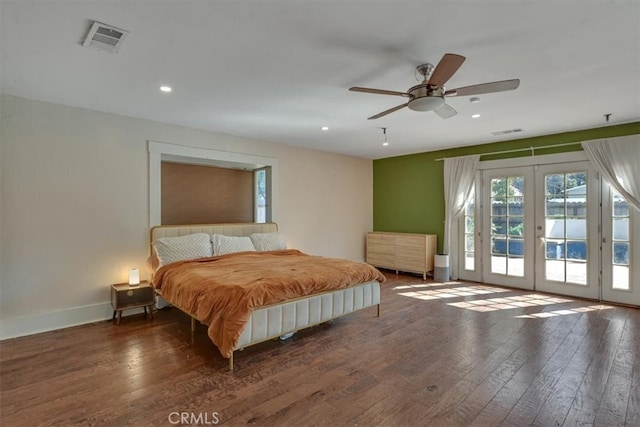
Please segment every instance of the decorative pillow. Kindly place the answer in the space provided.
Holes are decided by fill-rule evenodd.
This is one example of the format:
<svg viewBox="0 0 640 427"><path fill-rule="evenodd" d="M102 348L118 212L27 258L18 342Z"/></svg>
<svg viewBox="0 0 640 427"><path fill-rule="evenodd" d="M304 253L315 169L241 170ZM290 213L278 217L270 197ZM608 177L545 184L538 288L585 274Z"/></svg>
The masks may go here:
<svg viewBox="0 0 640 427"><path fill-rule="evenodd" d="M171 263L184 260L194 259L208 257L212 256L212 248L210 235L205 233L195 233L183 236L160 238L152 243L159 262L159 267Z"/></svg>
<svg viewBox="0 0 640 427"><path fill-rule="evenodd" d="M238 237L226 236L218 234L212 234L213 250L213 254L217 256L236 252L255 251L254 245L249 237Z"/></svg>
<svg viewBox="0 0 640 427"><path fill-rule="evenodd" d="M287 249L286 244L284 237L281 233L275 232L270 233L255 233L250 236L251 240L257 251L261 251L282 250Z"/></svg>
<svg viewBox="0 0 640 427"><path fill-rule="evenodd" d="M145 264L146 268L149 273L154 273L159 267L159 260L156 254L154 252L154 254L148 257Z"/></svg>

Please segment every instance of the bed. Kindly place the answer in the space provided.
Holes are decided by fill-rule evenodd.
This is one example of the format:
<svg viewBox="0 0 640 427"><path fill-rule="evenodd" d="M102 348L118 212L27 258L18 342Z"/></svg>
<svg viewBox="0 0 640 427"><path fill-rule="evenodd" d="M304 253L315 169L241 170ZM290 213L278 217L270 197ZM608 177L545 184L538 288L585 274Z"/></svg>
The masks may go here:
<svg viewBox="0 0 640 427"><path fill-rule="evenodd" d="M239 224L211 224L158 226L151 229L150 237L152 258L162 253L165 262L159 266L152 265L152 284L158 296L190 316L192 332L196 321L207 325L209 336L224 357L229 359L229 368L233 370L235 352L251 345L276 338L290 335L299 330L335 319L362 309L376 307L378 317L380 313L380 283L386 279L377 269L365 263L308 255L294 249L286 248L275 223L243 223ZM194 249L196 256L181 254L177 261L167 257L163 243L197 239L199 246ZM210 236L211 254L206 253L206 236ZM247 240L254 242L253 249L243 250ZM233 250L224 245L233 242Z"/></svg>

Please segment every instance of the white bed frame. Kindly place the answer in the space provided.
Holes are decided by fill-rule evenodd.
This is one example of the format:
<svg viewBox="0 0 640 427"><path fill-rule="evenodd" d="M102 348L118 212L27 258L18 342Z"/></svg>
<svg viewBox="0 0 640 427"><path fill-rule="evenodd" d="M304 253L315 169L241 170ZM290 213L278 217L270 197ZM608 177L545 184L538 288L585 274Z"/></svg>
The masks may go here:
<svg viewBox="0 0 640 427"><path fill-rule="evenodd" d="M313 295L259 308L254 310L234 350L240 350L251 345L283 336L311 326L317 325L368 307L377 306L377 316L380 316L380 284L376 281L370 281L344 289ZM220 234L230 236L248 236L254 233L276 232L278 228L276 223L244 223L232 224L169 225L152 227L150 235L150 242L163 237L174 237L197 233ZM200 321L195 315L177 306L191 317L191 331L195 331L195 320ZM232 352L229 362L229 369L233 370L234 357Z"/></svg>

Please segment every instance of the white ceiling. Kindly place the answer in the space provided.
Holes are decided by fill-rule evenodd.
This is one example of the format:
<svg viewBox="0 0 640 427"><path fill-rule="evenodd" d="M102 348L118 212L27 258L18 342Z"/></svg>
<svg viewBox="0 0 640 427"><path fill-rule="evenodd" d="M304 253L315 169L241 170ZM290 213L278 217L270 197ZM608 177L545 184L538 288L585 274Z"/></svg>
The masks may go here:
<svg viewBox="0 0 640 427"><path fill-rule="evenodd" d="M604 126L604 114L612 113L610 124L637 121L640 116L640 2L636 1L416 1L317 1L311 0L263 1L1 1L2 90L7 94L235 135L370 158L377 158L510 139L515 135L493 136L492 132L522 127L517 138ZM469 97L448 98L448 103L460 113L446 121L432 112L414 112L406 108L375 121L366 118L405 102L405 98L349 92L351 85L403 91L416 84L415 66L427 62L436 64L446 52L461 54L468 59L446 85L450 88L513 78L522 80L519 90L483 95L479 104L469 103ZM110 54L80 46L93 19L131 31L117 54ZM388 127L389 147L382 147L382 127ZM174 87L171 95L158 92L162 83ZM477 120L469 117L474 113L482 114ZM319 130L325 124L330 131Z"/></svg>

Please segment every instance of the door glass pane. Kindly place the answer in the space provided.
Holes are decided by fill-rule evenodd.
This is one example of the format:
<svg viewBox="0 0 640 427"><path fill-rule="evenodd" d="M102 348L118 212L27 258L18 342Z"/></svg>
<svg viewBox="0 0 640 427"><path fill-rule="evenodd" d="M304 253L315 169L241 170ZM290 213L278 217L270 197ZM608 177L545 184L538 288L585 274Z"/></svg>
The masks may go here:
<svg viewBox="0 0 640 427"><path fill-rule="evenodd" d="M524 239L520 238L513 238L509 237L508 252L508 269L509 275L523 277L524 275Z"/></svg>
<svg viewBox="0 0 640 427"><path fill-rule="evenodd" d="M465 232L468 234L473 234L474 232L474 217L472 216L468 216L466 217L465 226Z"/></svg>
<svg viewBox="0 0 640 427"><path fill-rule="evenodd" d="M524 277L524 228L525 224L524 207L524 176L510 176L506 177L492 178L491 183L491 263L490 273L521 277Z"/></svg>
<svg viewBox="0 0 640 427"><path fill-rule="evenodd" d="M547 259L545 262L546 279L552 281L565 282L565 272L564 270L565 266L564 261L558 260L553 260Z"/></svg>
<svg viewBox="0 0 640 427"><path fill-rule="evenodd" d="M552 259L561 260L565 259L565 253L566 253L564 240L558 240L546 239L546 259Z"/></svg>
<svg viewBox="0 0 640 427"><path fill-rule="evenodd" d="M524 215L524 197L518 196L514 196L509 198L508 210L508 214L515 216L520 216Z"/></svg>
<svg viewBox="0 0 640 427"><path fill-rule="evenodd" d="M544 232L545 240L545 276L547 280L586 285L587 281L587 200L587 176L586 172L558 173L545 175L545 228Z"/></svg>
<svg viewBox="0 0 640 427"><path fill-rule="evenodd" d="M613 217L613 237L614 241L628 241L628 235L629 225L628 227L629 218Z"/></svg>
<svg viewBox="0 0 640 427"><path fill-rule="evenodd" d="M465 251L468 252L473 252L474 250L474 240L475 240L473 235L468 235L466 236L465 237Z"/></svg>
<svg viewBox="0 0 640 427"><path fill-rule="evenodd" d="M613 242L613 264L622 265L629 265L629 244L625 242Z"/></svg>
<svg viewBox="0 0 640 427"><path fill-rule="evenodd" d="M508 261L508 271L510 276L524 277L524 258L516 256L509 256Z"/></svg>
<svg viewBox="0 0 640 427"><path fill-rule="evenodd" d="M565 213L565 208L564 199L558 197L554 195L546 195L546 201L545 212L547 217L552 217L550 218L559 217L564 217Z"/></svg>
<svg viewBox="0 0 640 427"><path fill-rule="evenodd" d="M498 200L504 200L506 193L506 187L507 183L505 178L500 177L498 178L493 178L491 181L491 198Z"/></svg>
<svg viewBox="0 0 640 427"><path fill-rule="evenodd" d="M499 235L503 236L506 235L507 228L506 225L507 217L505 216L496 216L491 218L491 222L492 234L495 235Z"/></svg>
<svg viewBox="0 0 640 427"><path fill-rule="evenodd" d="M586 241L583 240L579 241L567 240L566 245L567 254L566 258L573 260L578 260L587 261L587 250Z"/></svg>
<svg viewBox="0 0 640 427"><path fill-rule="evenodd" d="M471 270L471 271L475 270L475 256L472 254L468 254L468 252L465 256L465 269L467 270Z"/></svg>
<svg viewBox="0 0 640 427"><path fill-rule="evenodd" d="M498 274L503 274L503 275L507 273L506 264L507 260L505 254L499 254L493 253L491 257L491 273Z"/></svg>
<svg viewBox="0 0 640 427"><path fill-rule="evenodd" d="M630 273L629 259L630 245L629 209L627 200L617 192L612 189L611 203L612 212L612 288L619 290L630 290L630 281L629 279Z"/></svg>
<svg viewBox="0 0 640 427"><path fill-rule="evenodd" d="M524 217L520 216L515 217L508 217L508 236L517 236L522 237L524 234Z"/></svg>
<svg viewBox="0 0 640 427"><path fill-rule="evenodd" d="M587 283L587 262L571 262L567 261L566 266L566 282L570 283L586 285Z"/></svg>
<svg viewBox="0 0 640 427"><path fill-rule="evenodd" d="M579 172L573 173L566 174L566 188L565 193L568 193L568 198L576 197L580 197L585 198L587 194L586 178L587 178L586 172Z"/></svg>

